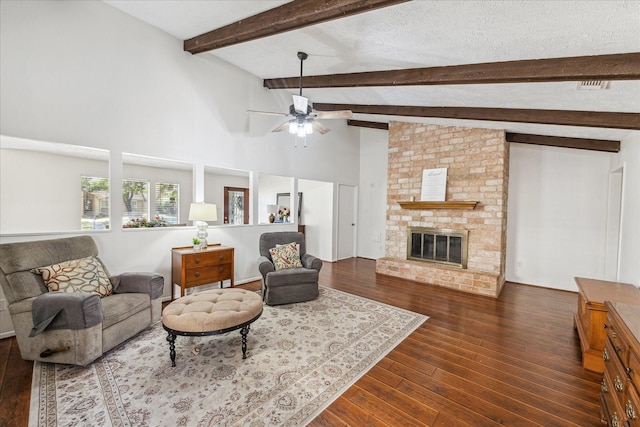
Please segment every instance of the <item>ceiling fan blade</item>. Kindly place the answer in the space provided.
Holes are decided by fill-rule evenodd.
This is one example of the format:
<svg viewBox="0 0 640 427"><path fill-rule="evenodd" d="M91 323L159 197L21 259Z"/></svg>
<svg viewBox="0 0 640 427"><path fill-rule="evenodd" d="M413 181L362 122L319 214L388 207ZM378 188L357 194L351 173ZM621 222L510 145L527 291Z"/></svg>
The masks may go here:
<svg viewBox="0 0 640 427"><path fill-rule="evenodd" d="M289 125L289 120L281 125L273 129L271 132L280 132L286 129L288 129Z"/></svg>
<svg viewBox="0 0 640 427"><path fill-rule="evenodd" d="M248 113L252 113L268 115L283 116L288 116L288 114L282 113L272 112L253 110L247 110Z"/></svg>
<svg viewBox="0 0 640 427"><path fill-rule="evenodd" d="M336 111L316 111L315 114L318 119L347 119L352 118L353 114L351 110L340 110Z"/></svg>
<svg viewBox="0 0 640 427"><path fill-rule="evenodd" d="M326 127L319 122L315 120L311 120L312 127L318 132L323 135L330 131L330 129Z"/></svg>
<svg viewBox="0 0 640 427"><path fill-rule="evenodd" d="M297 95L293 95L293 103L295 111L303 114L307 114L308 106L308 98L301 96Z"/></svg>

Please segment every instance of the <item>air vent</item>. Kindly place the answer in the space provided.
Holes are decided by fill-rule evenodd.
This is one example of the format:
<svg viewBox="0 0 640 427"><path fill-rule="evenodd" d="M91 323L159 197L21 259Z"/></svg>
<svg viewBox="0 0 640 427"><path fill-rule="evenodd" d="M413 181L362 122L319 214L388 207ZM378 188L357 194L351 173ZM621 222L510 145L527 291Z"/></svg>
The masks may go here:
<svg viewBox="0 0 640 427"><path fill-rule="evenodd" d="M609 81L582 81L578 83L577 89L580 90L601 90L608 89L609 85Z"/></svg>

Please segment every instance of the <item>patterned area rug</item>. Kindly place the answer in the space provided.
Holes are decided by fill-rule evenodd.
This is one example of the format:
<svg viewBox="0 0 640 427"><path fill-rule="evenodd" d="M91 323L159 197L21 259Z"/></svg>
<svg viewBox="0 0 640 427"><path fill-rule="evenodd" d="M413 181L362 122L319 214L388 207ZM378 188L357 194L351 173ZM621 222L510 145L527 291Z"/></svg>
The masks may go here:
<svg viewBox="0 0 640 427"><path fill-rule="evenodd" d="M171 367L166 333L159 323L108 353L86 368L35 362L34 369L29 426L302 426L310 421L383 357L426 320L425 316L339 291L321 287L319 298L311 302L273 307L265 306L262 317L252 324L248 339L247 359L242 360L240 332L236 331L223 335L204 337L176 337L176 367Z"/></svg>

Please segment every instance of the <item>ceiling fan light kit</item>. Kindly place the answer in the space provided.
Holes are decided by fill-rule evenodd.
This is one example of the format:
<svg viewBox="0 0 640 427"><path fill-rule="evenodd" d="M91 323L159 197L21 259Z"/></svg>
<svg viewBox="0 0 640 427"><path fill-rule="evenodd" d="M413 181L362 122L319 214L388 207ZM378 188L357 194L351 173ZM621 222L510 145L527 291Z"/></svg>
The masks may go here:
<svg viewBox="0 0 640 427"><path fill-rule="evenodd" d="M348 119L352 117L353 113L349 110L324 112L314 112L307 97L302 96L303 62L309 56L304 52L298 52L297 55L300 61L299 95L293 95L293 104L290 105L288 114L249 110L250 113L254 113L272 115L281 115L290 117L288 121L272 130L272 132L280 132L287 128L289 133L295 136L294 147L297 147L298 139L302 140L304 147L307 147L306 139L307 135L311 135L314 130L323 135L331 130L316 120L317 118L326 119Z"/></svg>

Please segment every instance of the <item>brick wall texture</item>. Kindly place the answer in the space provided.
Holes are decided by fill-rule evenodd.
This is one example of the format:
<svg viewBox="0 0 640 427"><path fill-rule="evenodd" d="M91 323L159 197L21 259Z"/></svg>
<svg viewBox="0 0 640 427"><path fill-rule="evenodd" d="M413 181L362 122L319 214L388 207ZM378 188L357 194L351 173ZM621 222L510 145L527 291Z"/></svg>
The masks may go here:
<svg viewBox="0 0 640 427"><path fill-rule="evenodd" d="M480 129L398 122L390 122L389 127L388 176L385 257L377 260L376 271L380 273L457 289L469 292L497 297L504 283L506 251L506 233L509 147L503 130ZM430 227L469 230L467 269L406 259L407 241L407 227ZM441 209L427 210L402 209L397 201L420 200L423 169L447 168L447 181L446 200L475 201L480 203L472 210Z"/></svg>

